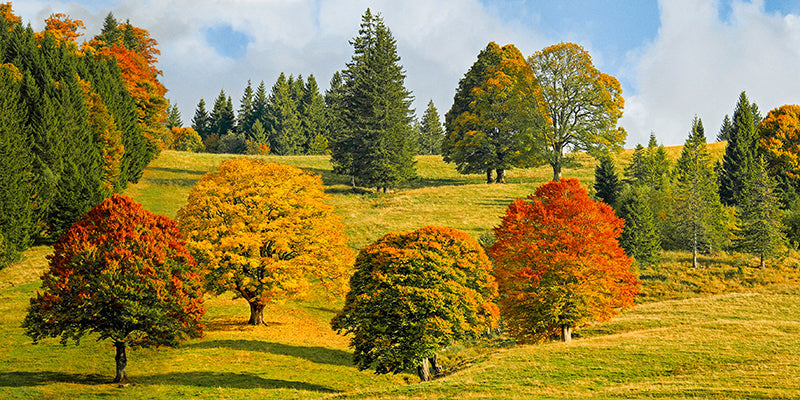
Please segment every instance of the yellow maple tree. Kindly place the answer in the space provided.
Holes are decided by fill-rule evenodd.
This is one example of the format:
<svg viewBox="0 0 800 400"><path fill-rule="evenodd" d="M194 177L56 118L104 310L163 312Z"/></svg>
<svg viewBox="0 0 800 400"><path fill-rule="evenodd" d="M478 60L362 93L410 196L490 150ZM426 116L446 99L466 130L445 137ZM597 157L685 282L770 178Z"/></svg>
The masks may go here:
<svg viewBox="0 0 800 400"><path fill-rule="evenodd" d="M251 313L248 323L254 325L262 324L264 307L274 301L303 296L319 283L333 293L344 291L353 257L353 251L347 246L341 219L327 203L320 176L292 166L246 158L237 158L224 161L217 172L207 173L190 193L188 204L178 212L178 224L185 236L190 250L197 261L206 271L207 288L219 294L229 290L248 301Z"/></svg>

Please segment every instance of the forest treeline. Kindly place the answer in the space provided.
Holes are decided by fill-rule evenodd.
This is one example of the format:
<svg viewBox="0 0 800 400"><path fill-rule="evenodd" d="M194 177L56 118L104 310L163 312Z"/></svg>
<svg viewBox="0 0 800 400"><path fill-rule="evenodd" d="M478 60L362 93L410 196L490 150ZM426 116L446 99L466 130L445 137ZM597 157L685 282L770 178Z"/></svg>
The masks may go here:
<svg viewBox="0 0 800 400"><path fill-rule="evenodd" d="M167 101L164 97L166 90L157 78L161 72L155 67L159 51L149 33L126 22L121 24L109 13L100 33L78 46L76 39L82 35L83 23L55 13L47 19L44 31L36 33L13 14L10 3L0 4L0 96L3 111L0 116L0 266L16 259L20 251L35 242L50 243L55 240L92 207L140 178L143 170L162 148L162 138L167 132L164 124Z"/></svg>

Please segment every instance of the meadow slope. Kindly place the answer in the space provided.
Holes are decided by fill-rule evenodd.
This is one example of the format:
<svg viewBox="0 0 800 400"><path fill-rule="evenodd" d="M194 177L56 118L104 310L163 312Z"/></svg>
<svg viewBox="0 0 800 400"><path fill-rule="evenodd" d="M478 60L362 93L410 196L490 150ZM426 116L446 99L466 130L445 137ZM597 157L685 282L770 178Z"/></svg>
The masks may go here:
<svg viewBox="0 0 800 400"><path fill-rule="evenodd" d="M51 248L43 246L27 250L24 260L0 271L0 398L98 398L110 395L121 398L242 398L308 399L543 398L800 398L800 294L795 253L786 253L776 267L763 270L749 269L752 259L737 254L703 258L704 269L689 272L685 253L666 253L664 262L656 269L641 271L646 293L639 305L611 321L578 330L575 342L519 346L504 341L456 345L441 354L450 369L446 377L421 385L413 374L379 375L353 368L347 339L330 330L328 322L342 302L323 295L272 305L264 312L268 326L247 327L248 305L227 295L207 298L206 335L177 347L130 351L128 371L134 384L123 389L109 383L113 375L113 345L87 338L79 345L62 346L54 339L33 346L19 328ZM548 168L511 170L507 185L485 185L479 175L462 176L435 156L417 158L421 178L390 195L350 189L345 178L332 175L327 157L301 157L264 157L319 172L337 210L344 218L351 246L357 249L390 231L409 230L428 224L456 227L478 237L488 234L512 199L529 194L552 174ZM124 192L152 211L174 217L196 181L228 156L165 151L147 168L140 182ZM590 185L595 164L586 157L584 166L564 172ZM618 156L618 168L630 158L630 150ZM719 157L723 146L711 144L711 151ZM667 149L676 158L680 147Z"/></svg>

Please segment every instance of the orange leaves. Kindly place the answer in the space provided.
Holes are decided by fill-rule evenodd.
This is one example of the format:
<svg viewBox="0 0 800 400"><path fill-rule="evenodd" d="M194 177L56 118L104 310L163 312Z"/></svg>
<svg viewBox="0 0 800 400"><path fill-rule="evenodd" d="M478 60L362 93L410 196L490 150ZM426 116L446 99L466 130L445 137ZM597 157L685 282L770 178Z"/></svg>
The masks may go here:
<svg viewBox="0 0 800 400"><path fill-rule="evenodd" d="M65 42L70 44L73 49L77 50L77 38L84 34L78 31L86 28L81 20L72 20L65 14L61 13L52 14L46 21L45 31L36 35L40 40L44 34L49 33L53 34L58 42Z"/></svg>
<svg viewBox="0 0 800 400"><path fill-rule="evenodd" d="M800 178L800 105L784 105L773 110L762 120L758 127L758 131L760 138L759 149L767 161L769 170L773 174L784 172L794 179Z"/></svg>
<svg viewBox="0 0 800 400"><path fill-rule="evenodd" d="M21 18L13 14L13 11L11 6L11 2L0 3L0 16L1 16L12 25L17 25L21 23Z"/></svg>
<svg viewBox="0 0 800 400"><path fill-rule="evenodd" d="M631 270L632 261L623 252L617 242L623 223L606 204L589 199L587 192L575 178L544 184L526 201L518 199L510 205L499 227L495 228L497 242L488 250L495 262L495 272L503 297L499 305L507 319L511 334L523 341L539 340L555 332L562 325L575 326L612 317L620 307L632 306L638 282Z"/></svg>

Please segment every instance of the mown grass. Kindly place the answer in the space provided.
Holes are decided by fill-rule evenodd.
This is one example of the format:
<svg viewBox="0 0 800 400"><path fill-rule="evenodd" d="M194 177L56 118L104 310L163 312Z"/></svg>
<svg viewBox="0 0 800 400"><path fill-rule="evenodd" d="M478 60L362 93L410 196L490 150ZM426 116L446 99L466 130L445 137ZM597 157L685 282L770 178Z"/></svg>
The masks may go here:
<svg viewBox="0 0 800 400"><path fill-rule="evenodd" d="M19 328L30 297L36 293L50 247L37 247L26 252L23 261L0 271L0 398L96 398L110 396L125 398L360 398L364 399L427 398L709 398L800 398L800 384L795 377L800 373L800 297L797 253L787 253L764 270L755 269L751 258L733 253L702 257L700 269L691 269L688 253L665 253L659 266L641 268L642 292L637 306L610 321L579 329L572 344L552 343L521 346L505 341L458 344L441 353L443 362L450 367L446 377L421 385L413 374L379 375L353 368L347 339L332 331L327 323L342 303L317 294L308 299L272 305L266 311L267 326L247 327L247 304L228 295L207 298L206 334L203 338L186 341L178 348L143 349L130 351L128 371L134 384L123 389L108 383L113 375L113 346L87 338L78 346L62 346L52 339L33 346ZM434 156L417 158L420 178L391 194L349 188L347 178L333 175L327 157L263 157L320 172L336 209L344 218L351 246L357 249L390 231L409 230L430 224L451 226L468 232L477 238L490 232L511 200L531 193L551 176L549 168L511 170L506 185L485 185L482 175L463 176ZM174 217L198 179L230 156L165 152L146 169L140 182L124 192L152 211ZM587 158L583 167L566 170L564 175L577 177L590 186L595 163ZM631 154L630 150L619 155L617 165L621 171ZM720 156L723 146L711 144L711 153ZM680 147L666 149L674 159L679 153Z"/></svg>

